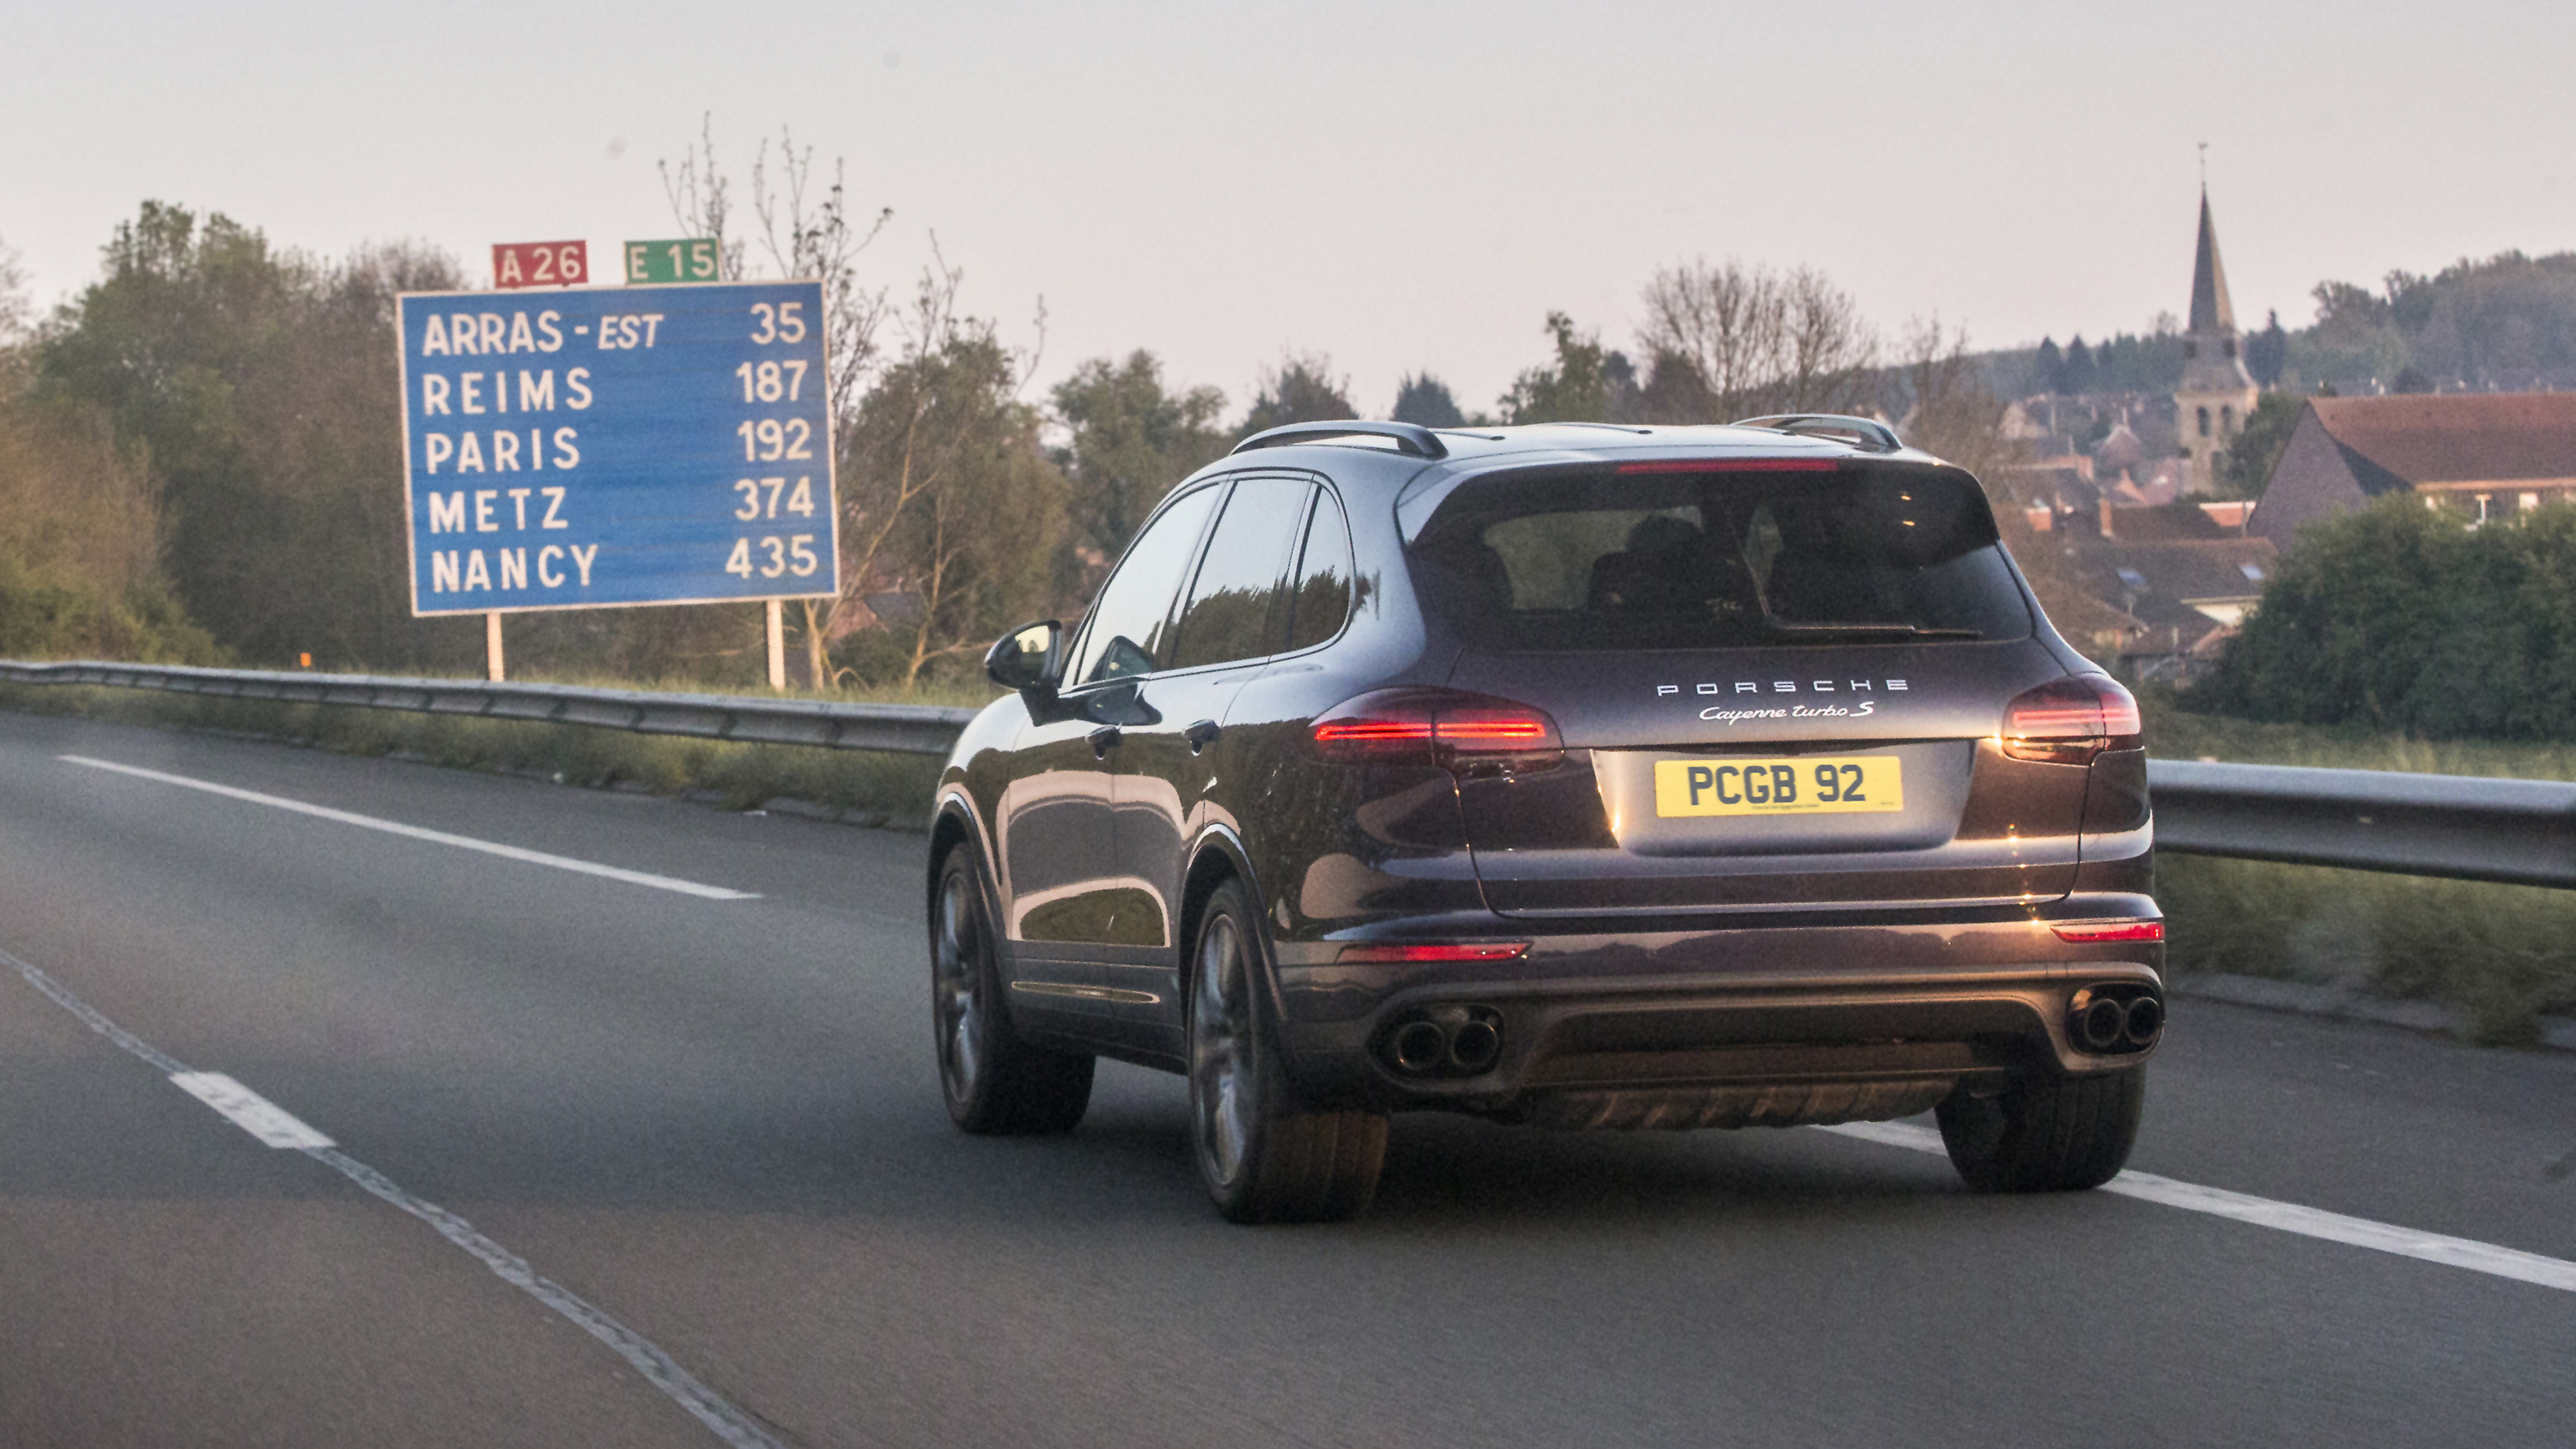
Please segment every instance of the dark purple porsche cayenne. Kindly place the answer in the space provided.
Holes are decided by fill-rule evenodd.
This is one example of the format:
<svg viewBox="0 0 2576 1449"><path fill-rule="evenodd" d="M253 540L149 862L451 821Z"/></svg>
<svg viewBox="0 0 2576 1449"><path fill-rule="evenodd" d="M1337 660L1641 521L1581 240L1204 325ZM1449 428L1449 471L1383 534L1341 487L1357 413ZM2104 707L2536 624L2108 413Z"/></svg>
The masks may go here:
<svg viewBox="0 0 2576 1449"><path fill-rule="evenodd" d="M939 783L928 876L939 1061L950 1111L968 1132L1064 1132L1083 1116L1098 1055L1188 1074L1196 1160L1219 1210L1238 1221L1337 1218L1361 1211L1376 1185L1391 1111L1438 1108L1565 1129L1779 1126L1891 1119L1934 1110L1957 1170L1985 1190L2084 1189L2109 1179L2129 1154L2163 1015L2144 750L2132 697L2056 635L2002 546L1979 482L1861 419L1787 417L1728 427L1541 426L1443 431L1367 422L1298 425L1257 435L1174 490L1140 531L1078 627L1037 623L996 644L987 668L1012 690L968 727Z"/></svg>

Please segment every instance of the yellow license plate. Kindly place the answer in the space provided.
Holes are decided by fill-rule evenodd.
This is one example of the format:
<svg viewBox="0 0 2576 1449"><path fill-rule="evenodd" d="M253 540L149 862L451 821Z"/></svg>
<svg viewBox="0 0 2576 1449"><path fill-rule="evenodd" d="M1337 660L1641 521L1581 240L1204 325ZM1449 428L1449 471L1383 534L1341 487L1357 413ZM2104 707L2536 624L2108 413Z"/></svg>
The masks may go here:
<svg viewBox="0 0 2576 1449"><path fill-rule="evenodd" d="M1892 756L1657 761L1655 768L1656 813L1660 817L1719 816L1815 813L1895 812L1903 808L1900 760Z"/></svg>

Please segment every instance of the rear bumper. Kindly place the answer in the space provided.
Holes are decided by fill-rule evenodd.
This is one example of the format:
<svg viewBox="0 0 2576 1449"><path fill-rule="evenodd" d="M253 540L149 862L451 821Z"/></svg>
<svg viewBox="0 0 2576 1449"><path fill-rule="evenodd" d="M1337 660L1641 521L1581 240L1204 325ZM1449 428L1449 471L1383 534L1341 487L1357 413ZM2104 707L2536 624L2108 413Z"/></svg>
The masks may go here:
<svg viewBox="0 0 2576 1449"><path fill-rule="evenodd" d="M1316 1100L1398 1110L1442 1108L1562 1126L1723 1126L1882 1119L1919 1113L1955 1090L1998 1087L2016 1075L2069 1075L2136 1069L2155 1048L2099 1054L2076 1049L2068 1022L2074 993L2100 987L2161 1000L2161 944L2067 944L2049 928L2065 921L2156 917L2152 899L2124 894L2077 896L2021 908L1929 909L1900 916L1771 918L1673 930L1528 928L1535 923L1491 917L1406 923L1406 938L1529 941L1528 955L1508 961L1378 964L1341 963L1342 941L1280 945L1281 1041L1298 1084ZM1491 1065L1408 1071L1394 1062L1393 1033L1424 1018L1455 1023L1471 1016L1500 1032Z"/></svg>

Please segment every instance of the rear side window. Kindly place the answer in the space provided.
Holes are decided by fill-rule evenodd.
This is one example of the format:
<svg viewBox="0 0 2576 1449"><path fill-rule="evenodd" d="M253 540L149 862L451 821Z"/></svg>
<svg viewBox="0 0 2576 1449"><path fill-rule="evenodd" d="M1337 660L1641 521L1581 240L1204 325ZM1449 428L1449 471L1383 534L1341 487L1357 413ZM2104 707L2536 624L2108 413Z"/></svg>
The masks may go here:
<svg viewBox="0 0 2576 1449"><path fill-rule="evenodd" d="M1177 625L1178 636L1170 667L1183 668L1264 657L1270 652L1282 581L1310 485L1300 479L1255 477L1237 482L1217 525Z"/></svg>
<svg viewBox="0 0 2576 1449"><path fill-rule="evenodd" d="M1896 469L1849 469L1832 472L1713 471L1578 477L1499 477L1462 487L1428 523L1412 549L1413 572L1435 609L1471 644L1504 651L1590 652L2024 638L2032 631L2029 611L2005 561L1983 493L1965 476Z"/></svg>
<svg viewBox="0 0 2576 1449"><path fill-rule="evenodd" d="M1338 634L1353 604L1352 569L1346 526L1340 505L1329 491L1320 491L1305 533L1297 580L1291 594L1291 632L1285 648L1293 652L1326 642Z"/></svg>
<svg viewBox="0 0 2576 1449"><path fill-rule="evenodd" d="M1208 486L1175 501L1159 515L1131 545L1094 604L1081 643L1065 677L1076 685L1151 672L1178 589L1210 510L1222 489Z"/></svg>

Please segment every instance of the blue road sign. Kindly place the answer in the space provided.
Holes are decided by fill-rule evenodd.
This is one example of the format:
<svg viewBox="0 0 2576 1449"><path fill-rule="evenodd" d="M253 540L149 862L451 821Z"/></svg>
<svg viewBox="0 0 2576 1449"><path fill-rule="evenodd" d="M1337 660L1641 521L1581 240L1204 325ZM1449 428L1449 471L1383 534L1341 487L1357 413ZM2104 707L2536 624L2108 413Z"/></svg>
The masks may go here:
<svg viewBox="0 0 2576 1449"><path fill-rule="evenodd" d="M638 287L541 293L420 293L399 298L412 599L415 615L830 596L838 592L837 513L820 286L812 281Z"/></svg>

